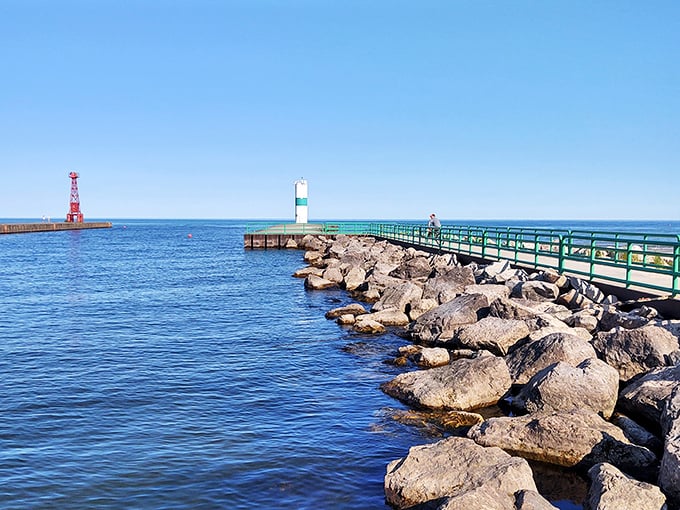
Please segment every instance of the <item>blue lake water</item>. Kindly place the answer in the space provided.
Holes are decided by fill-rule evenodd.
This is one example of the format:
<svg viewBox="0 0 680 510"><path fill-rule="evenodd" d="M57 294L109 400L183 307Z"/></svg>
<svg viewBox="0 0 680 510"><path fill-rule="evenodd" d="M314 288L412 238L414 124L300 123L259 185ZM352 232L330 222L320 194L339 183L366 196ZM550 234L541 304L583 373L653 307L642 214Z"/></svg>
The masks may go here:
<svg viewBox="0 0 680 510"><path fill-rule="evenodd" d="M378 386L401 370L383 362L405 341L392 334L363 338L323 318L327 310L352 301L343 291L308 292L292 273L304 265L301 251L244 251L243 222L233 221L115 221L112 229L10 235L0 235L0 507L4 509L62 508L283 509L331 508L384 509L383 480L387 463L406 454L409 447L438 439L417 428L394 422L391 411L404 407L381 392ZM579 508L565 499L560 508Z"/></svg>

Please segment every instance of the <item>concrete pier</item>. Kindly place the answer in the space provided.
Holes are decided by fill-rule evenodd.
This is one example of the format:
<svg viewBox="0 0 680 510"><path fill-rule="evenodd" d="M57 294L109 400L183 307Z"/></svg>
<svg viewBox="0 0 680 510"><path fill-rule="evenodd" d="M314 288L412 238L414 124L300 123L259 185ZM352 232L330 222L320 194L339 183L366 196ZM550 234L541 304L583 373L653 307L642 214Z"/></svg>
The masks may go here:
<svg viewBox="0 0 680 510"><path fill-rule="evenodd" d="M112 222L87 222L79 223L57 222L43 222L41 223L8 223L0 224L0 234L30 233L37 232L46 232L70 230L97 229L104 228L112 228Z"/></svg>
<svg viewBox="0 0 680 510"><path fill-rule="evenodd" d="M244 234L244 247L247 249L276 249L285 248L287 242L291 239L297 242L301 241L305 235L324 235L332 239L337 232L325 224L310 224L312 223L298 224L294 223L292 224L281 224L273 225L251 232Z"/></svg>

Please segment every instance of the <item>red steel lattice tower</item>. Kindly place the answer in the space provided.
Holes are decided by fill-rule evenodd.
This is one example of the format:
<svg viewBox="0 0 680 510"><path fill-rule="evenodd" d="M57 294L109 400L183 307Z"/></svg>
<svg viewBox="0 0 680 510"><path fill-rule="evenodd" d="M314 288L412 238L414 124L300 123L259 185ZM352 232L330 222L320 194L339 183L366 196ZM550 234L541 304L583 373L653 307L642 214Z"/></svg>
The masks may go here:
<svg viewBox="0 0 680 510"><path fill-rule="evenodd" d="M85 220L83 214L80 210L80 202L77 181L79 174L75 172L72 172L68 175L71 179L70 208L65 221L72 223L81 223Z"/></svg>

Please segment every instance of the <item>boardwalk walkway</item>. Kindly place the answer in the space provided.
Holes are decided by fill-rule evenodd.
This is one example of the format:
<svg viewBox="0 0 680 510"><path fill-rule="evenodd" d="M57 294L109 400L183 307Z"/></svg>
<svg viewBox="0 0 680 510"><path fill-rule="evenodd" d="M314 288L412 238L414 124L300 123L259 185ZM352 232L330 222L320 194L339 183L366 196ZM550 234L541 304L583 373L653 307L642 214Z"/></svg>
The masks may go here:
<svg viewBox="0 0 680 510"><path fill-rule="evenodd" d="M516 266L534 269L553 269L561 273L580 277L588 280L657 296L680 296L680 235L674 234L580 231L501 227L457 226L443 226L435 236L428 235L427 226L393 223L366 223L338 222L310 224L281 224L247 230L244 237L246 248L271 248L284 247L288 239L298 240L308 234L325 235L347 234L352 235L368 235L433 251L455 253L460 256L482 261L508 260Z"/></svg>

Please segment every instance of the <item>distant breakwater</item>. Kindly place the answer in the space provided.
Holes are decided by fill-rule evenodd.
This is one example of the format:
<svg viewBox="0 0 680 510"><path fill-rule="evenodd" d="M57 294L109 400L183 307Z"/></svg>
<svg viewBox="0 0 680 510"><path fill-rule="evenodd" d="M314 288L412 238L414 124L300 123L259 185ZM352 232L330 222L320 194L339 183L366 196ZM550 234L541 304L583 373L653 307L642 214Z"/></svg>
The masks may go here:
<svg viewBox="0 0 680 510"><path fill-rule="evenodd" d="M581 473L589 478L587 494L574 503L625 508L680 508L680 321L663 317L653 300L622 301L586 281L548 270L529 273L506 262L459 264L454 254L433 254L366 237L337 236L336 240L310 234L297 243L308 265L295 273L311 292L335 287L345 289L358 302L327 312L326 317L363 335L377 335L393 329L413 342L396 353L392 362L409 370L382 384L382 391L408 405L422 420L439 419L450 436L438 443L412 447L405 456L386 465L384 488L387 503L396 509L423 505L437 509L488 508L498 509L557 508L540 493L528 460L551 464ZM486 419L476 411L494 405L502 406L507 415Z"/></svg>
<svg viewBox="0 0 680 510"><path fill-rule="evenodd" d="M111 228L112 222L85 222L81 223L59 222L43 222L41 223L8 223L0 224L0 234L32 233L39 232L46 232L72 230Z"/></svg>

